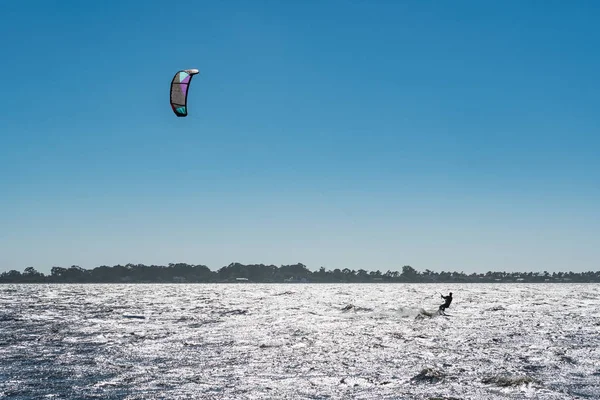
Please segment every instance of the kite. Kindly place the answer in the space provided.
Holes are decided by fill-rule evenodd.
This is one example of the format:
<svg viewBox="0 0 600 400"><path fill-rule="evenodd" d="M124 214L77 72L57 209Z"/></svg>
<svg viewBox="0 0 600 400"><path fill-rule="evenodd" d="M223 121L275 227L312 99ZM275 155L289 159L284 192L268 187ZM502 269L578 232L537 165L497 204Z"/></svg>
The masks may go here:
<svg viewBox="0 0 600 400"><path fill-rule="evenodd" d="M193 76L200 72L196 69L188 69L184 70L178 71L172 79L170 91L170 103L174 112L177 117L186 117L188 113L187 110L187 100L190 84Z"/></svg>

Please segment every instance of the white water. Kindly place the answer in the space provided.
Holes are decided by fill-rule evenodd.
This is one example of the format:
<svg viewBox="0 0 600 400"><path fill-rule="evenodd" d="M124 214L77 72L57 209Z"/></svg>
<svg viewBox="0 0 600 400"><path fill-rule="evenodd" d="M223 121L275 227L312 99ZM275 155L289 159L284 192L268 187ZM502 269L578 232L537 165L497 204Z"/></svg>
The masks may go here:
<svg viewBox="0 0 600 400"><path fill-rule="evenodd" d="M0 285L0 397L15 399L52 398L211 399L427 399L431 398L490 399L549 399L600 398L600 348L599 284L232 284L181 284L177 285ZM437 292L455 294L447 317L418 318L420 307L432 312L443 302Z"/></svg>

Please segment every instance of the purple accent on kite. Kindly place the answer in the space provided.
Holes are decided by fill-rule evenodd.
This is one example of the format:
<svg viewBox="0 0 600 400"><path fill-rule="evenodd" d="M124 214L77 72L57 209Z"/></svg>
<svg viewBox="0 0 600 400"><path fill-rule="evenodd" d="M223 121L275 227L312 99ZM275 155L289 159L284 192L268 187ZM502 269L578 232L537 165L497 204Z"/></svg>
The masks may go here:
<svg viewBox="0 0 600 400"><path fill-rule="evenodd" d="M182 80L180 82L180 88L184 96L186 96L188 87L191 77L190 75L186 75L186 77Z"/></svg>

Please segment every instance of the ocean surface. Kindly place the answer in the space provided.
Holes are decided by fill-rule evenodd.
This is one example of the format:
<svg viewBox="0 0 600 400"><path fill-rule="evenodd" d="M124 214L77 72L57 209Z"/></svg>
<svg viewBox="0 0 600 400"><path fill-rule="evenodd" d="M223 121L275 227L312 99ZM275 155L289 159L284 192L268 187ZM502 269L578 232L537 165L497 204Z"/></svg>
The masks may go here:
<svg viewBox="0 0 600 400"><path fill-rule="evenodd" d="M125 284L89 285L67 284L63 285L0 285L0 399L431 399L600 399L600 284ZM446 316L429 316L421 310L434 311L443 302L439 295L452 291L455 298Z"/></svg>

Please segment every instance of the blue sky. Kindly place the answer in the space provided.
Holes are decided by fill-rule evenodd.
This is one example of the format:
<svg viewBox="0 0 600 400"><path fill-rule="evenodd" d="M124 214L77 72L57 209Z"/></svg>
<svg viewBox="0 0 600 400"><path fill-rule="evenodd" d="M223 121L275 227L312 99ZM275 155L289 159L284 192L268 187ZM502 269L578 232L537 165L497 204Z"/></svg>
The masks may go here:
<svg viewBox="0 0 600 400"><path fill-rule="evenodd" d="M302 1L233 1L177 3L161 1L83 2L77 1L0 2L0 44L4 55L0 64L0 271L33 267L47 273L53 265L90 268L105 264L189 262L216 269L231 262L281 264L301 262L309 267L396 270L407 264L419 270L486 271L584 271L600 269L600 30L598 2L530 1ZM198 67L189 95L189 117L176 119L168 104L168 85L176 70Z"/></svg>

